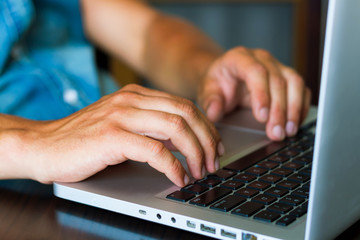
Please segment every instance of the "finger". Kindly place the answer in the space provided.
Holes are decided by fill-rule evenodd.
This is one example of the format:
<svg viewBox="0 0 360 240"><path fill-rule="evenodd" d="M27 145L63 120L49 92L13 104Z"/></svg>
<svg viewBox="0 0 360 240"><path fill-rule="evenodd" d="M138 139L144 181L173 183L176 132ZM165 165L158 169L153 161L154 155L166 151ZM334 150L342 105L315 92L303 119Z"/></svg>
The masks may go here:
<svg viewBox="0 0 360 240"><path fill-rule="evenodd" d="M204 110L208 119L212 122L217 122L223 117L225 110L224 111L225 105L222 91L219 87L215 79L207 79L205 80L206 84L203 84L203 88L199 90L198 96L197 100L199 104Z"/></svg>
<svg viewBox="0 0 360 240"><path fill-rule="evenodd" d="M122 131L119 131L114 137L114 139L118 139L119 144L112 144L112 152L123 152L124 154L121 158L125 159L129 159L141 162L146 162L152 167L160 172L164 173L169 179L179 187L183 187L189 183L189 178L186 173L183 167L179 161L162 143L153 139L143 136Z"/></svg>
<svg viewBox="0 0 360 240"><path fill-rule="evenodd" d="M287 119L286 126L285 131L286 129L286 135L289 137L295 136L298 130L300 122L302 117L305 98L305 87L303 79L291 68L284 66L280 66L282 72L287 82Z"/></svg>
<svg viewBox="0 0 360 240"><path fill-rule="evenodd" d="M217 155L224 155L224 149L220 141L220 137L215 127L196 107L191 101L181 98L177 98L157 97L142 95L138 95L135 100L131 101L131 105L137 108L147 110L154 110L166 113L174 114L182 117L194 133L199 142L200 142L201 148L205 154L204 159L206 169L210 172L216 171L218 165L215 161ZM189 163L190 167L193 163ZM198 175L194 175L195 178ZM204 172L203 168L201 171ZM128 97L129 99L133 97Z"/></svg>
<svg viewBox="0 0 360 240"><path fill-rule="evenodd" d="M203 169L204 155L203 149L197 137L187 123L181 116L174 114L151 110L144 110L132 108L128 108L125 114L124 121L120 120L120 126L126 130L160 140L170 140L171 142L186 158L190 172L194 178L201 179L205 173Z"/></svg>
<svg viewBox="0 0 360 240"><path fill-rule="evenodd" d="M137 84L128 84L119 91L123 92L125 92L124 91L136 93L148 96L153 96L171 98L180 98L180 97L172 95L168 93L154 89L149 89Z"/></svg>
<svg viewBox="0 0 360 240"><path fill-rule="evenodd" d="M251 97L252 108L255 118L260 122L266 122L269 116L270 102L270 95L268 79L268 71L262 62L257 59L250 51L245 48L237 48L235 53L232 53L235 55L229 57L227 61L235 61L235 67L232 72L233 76L241 80L245 81Z"/></svg>
<svg viewBox="0 0 360 240"><path fill-rule="evenodd" d="M276 141L283 140L285 137L285 124L287 116L287 88L286 81L281 72L279 68L279 64L271 55L266 52L261 51L257 53L257 57L262 63L268 71L269 77L269 85L271 98L270 111L269 119L266 125L266 131L269 138Z"/></svg>
<svg viewBox="0 0 360 240"><path fill-rule="evenodd" d="M145 88L139 85L133 84L129 84L124 88L124 92L125 91L131 90L133 93L138 94L138 99L143 101L137 101L137 107L140 108L156 110L173 113L174 114L179 114L182 109L187 109L191 107L195 110L196 115L202 119L209 129L213 135L219 138L219 135L215 127L201 112L201 111L196 108L194 104L190 101L183 98L166 93L161 91ZM166 105L169 101L174 103L176 101L180 103L180 105ZM155 106L162 106L165 108L158 108ZM146 96L150 98L142 98L142 96ZM188 106L181 105L181 103L188 105ZM132 100L132 96L127 99ZM190 109L190 113L194 110ZM192 114L185 114L187 116ZM158 102L152 102L156 100ZM184 116L184 114L180 115ZM152 98L157 97L159 98ZM170 111L175 110L177 111Z"/></svg>

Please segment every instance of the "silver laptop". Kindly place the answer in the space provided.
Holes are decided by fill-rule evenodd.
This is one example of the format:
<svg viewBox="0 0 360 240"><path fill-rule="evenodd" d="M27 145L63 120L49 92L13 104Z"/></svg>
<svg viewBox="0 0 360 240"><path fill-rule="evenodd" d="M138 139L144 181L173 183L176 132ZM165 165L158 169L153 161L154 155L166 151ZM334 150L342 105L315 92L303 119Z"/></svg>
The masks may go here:
<svg viewBox="0 0 360 240"><path fill-rule="evenodd" d="M154 222L220 239L330 239L336 237L347 228L360 219L360 173L360 149L359 145L360 133L360 0L329 0L319 107L311 110L308 119L299 135L280 143L272 143L266 137L263 125L256 123L250 111L244 110L233 113L217 125L226 149L226 155L221 158L222 169L217 173L181 189L175 186L163 175L145 164L131 161L111 167L84 181L77 183L54 183L54 193L58 197L124 214ZM313 121L317 117L316 128ZM182 156L177 155L185 163Z"/></svg>

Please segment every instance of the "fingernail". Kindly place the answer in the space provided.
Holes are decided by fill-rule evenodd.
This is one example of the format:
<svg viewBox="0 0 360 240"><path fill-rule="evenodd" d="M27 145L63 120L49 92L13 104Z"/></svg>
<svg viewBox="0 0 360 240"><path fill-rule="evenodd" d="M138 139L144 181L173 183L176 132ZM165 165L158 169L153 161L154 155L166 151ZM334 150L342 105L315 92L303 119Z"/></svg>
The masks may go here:
<svg viewBox="0 0 360 240"><path fill-rule="evenodd" d="M259 116L261 121L264 122L266 122L268 119L269 113L269 109L265 107L263 108L261 108L259 112Z"/></svg>
<svg viewBox="0 0 360 240"><path fill-rule="evenodd" d="M190 180L190 179L187 174L185 174L184 179L184 184L187 185L189 184Z"/></svg>
<svg viewBox="0 0 360 240"><path fill-rule="evenodd" d="M206 170L204 165L202 168L202 178L204 178L206 174Z"/></svg>
<svg viewBox="0 0 360 240"><path fill-rule="evenodd" d="M218 149L217 147L218 154L219 156L223 156L225 153L225 148L222 142L219 142L218 145Z"/></svg>
<svg viewBox="0 0 360 240"><path fill-rule="evenodd" d="M286 131L287 135L292 136L294 136L295 135L297 131L297 127L295 123L292 121L288 121L286 125Z"/></svg>
<svg viewBox="0 0 360 240"><path fill-rule="evenodd" d="M215 160L215 167L216 171L220 169L220 164L218 156Z"/></svg>
<svg viewBox="0 0 360 240"><path fill-rule="evenodd" d="M283 129L280 125L276 125L273 129L272 132L274 136L280 140L284 139L285 138L285 134Z"/></svg>

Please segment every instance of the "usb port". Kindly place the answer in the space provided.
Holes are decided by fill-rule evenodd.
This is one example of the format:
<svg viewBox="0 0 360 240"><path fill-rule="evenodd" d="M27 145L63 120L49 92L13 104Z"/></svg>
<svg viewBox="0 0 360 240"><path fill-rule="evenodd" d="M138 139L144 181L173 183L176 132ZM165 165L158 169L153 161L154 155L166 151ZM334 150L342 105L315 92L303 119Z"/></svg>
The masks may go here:
<svg viewBox="0 0 360 240"><path fill-rule="evenodd" d="M231 238L232 239L236 239L236 234L231 232L226 231L222 229L221 231L221 235L225 237Z"/></svg>
<svg viewBox="0 0 360 240"><path fill-rule="evenodd" d="M200 227L202 231L207 232L214 234L216 233L216 229L212 227L207 226L203 224L202 223Z"/></svg>
<svg viewBox="0 0 360 240"><path fill-rule="evenodd" d="M191 228L196 228L196 224L195 223L188 220L187 222L187 226Z"/></svg>

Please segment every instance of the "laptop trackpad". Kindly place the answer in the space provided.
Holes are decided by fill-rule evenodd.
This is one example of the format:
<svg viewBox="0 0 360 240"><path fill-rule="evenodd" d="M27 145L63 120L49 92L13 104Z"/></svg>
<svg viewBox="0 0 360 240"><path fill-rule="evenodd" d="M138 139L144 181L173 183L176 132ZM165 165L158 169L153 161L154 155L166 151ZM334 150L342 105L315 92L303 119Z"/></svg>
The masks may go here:
<svg viewBox="0 0 360 240"><path fill-rule="evenodd" d="M222 121L216 126L221 136L223 145L225 146L225 154L220 160L222 166L226 165L242 156L243 156L270 142L266 135L265 130L265 125L257 122L253 116L251 111L247 109L242 109L230 114ZM186 162L184 158L180 154L176 154L185 167L186 166Z"/></svg>

